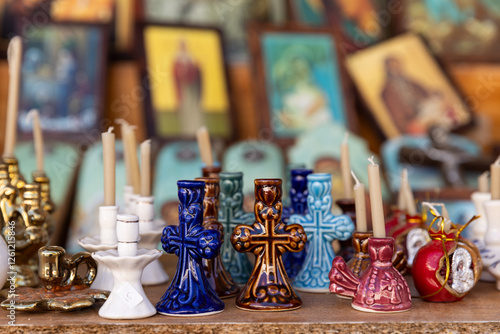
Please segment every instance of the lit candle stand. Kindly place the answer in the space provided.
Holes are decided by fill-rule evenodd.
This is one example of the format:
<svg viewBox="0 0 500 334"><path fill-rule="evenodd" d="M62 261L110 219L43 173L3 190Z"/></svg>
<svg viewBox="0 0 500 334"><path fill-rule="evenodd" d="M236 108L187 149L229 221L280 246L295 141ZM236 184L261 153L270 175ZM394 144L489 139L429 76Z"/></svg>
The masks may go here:
<svg viewBox="0 0 500 334"><path fill-rule="evenodd" d="M408 311L411 307L411 294L407 283L403 277L394 267L391 262L394 251L394 239L385 235L385 227L380 178L379 166L375 164L372 157L368 166L369 187L374 237L368 238L368 251L370 255L371 263L362 276L358 278L348 267L344 260L340 257L336 257L333 261L329 276L330 280L330 291L335 294L353 299L351 304L354 309L365 312L387 313Z"/></svg>
<svg viewBox="0 0 500 334"><path fill-rule="evenodd" d="M102 266L110 268L114 278L114 284L110 294L107 300L102 306L99 311L99 316L110 319L137 319L149 317L156 314L156 310L145 294L141 282L141 277L146 266L161 256L161 252L155 249L151 250L142 249L138 249L139 227L139 217L132 215L122 215L117 215L116 231L118 242L117 250L113 249L106 251L99 251L92 254L92 257Z"/></svg>

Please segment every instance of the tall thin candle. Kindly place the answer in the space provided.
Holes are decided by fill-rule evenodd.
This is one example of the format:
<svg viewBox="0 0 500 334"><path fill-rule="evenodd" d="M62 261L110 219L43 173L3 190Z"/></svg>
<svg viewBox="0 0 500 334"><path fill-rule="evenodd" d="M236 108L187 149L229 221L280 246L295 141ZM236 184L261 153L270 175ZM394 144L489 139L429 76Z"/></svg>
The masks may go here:
<svg viewBox="0 0 500 334"><path fill-rule="evenodd" d="M37 172L42 173L44 172L44 148L43 137L41 128L40 123L39 114L38 110L34 109L28 113L28 118L32 118L33 137L35 150L36 160Z"/></svg>
<svg viewBox="0 0 500 334"><path fill-rule="evenodd" d="M499 200L500 198L500 157L490 166L491 184L491 199L494 200Z"/></svg>
<svg viewBox="0 0 500 334"><path fill-rule="evenodd" d="M478 191L480 192L484 192L484 193L488 192L489 188L488 180L489 176L489 171L485 171L485 172L481 174L478 178Z"/></svg>
<svg viewBox="0 0 500 334"><path fill-rule="evenodd" d="M364 184L360 183L353 171L351 169L351 174L355 181L354 190L355 207L356 219L356 225L357 223L356 230L359 232L366 232L367 230L366 204L365 201L365 188Z"/></svg>
<svg viewBox="0 0 500 334"><path fill-rule="evenodd" d="M7 104L7 111L5 127L5 138L3 155L6 157L13 157L16 140L18 110L19 90L20 77L22 57L22 42L21 37L17 36L12 38L9 44L7 52L9 71L9 86Z"/></svg>
<svg viewBox="0 0 500 334"><path fill-rule="evenodd" d="M373 156L367 160L371 161L368 166L369 192L370 197L372 218L373 232L374 237L379 238L386 238L385 227L385 219L384 215L383 206L379 165L374 163L374 158Z"/></svg>
<svg viewBox="0 0 500 334"><path fill-rule="evenodd" d="M197 130L197 137L198 145L202 161L206 166L213 166L213 158L211 145L210 141L210 137L207 129L204 125Z"/></svg>
<svg viewBox="0 0 500 334"><path fill-rule="evenodd" d="M341 167L341 171L343 183L344 193L344 197L349 199L353 198L353 188L351 174L350 160L348 144L348 138L349 134L347 131L344 136L343 142L341 144L341 155L340 159Z"/></svg>
<svg viewBox="0 0 500 334"><path fill-rule="evenodd" d="M123 154L125 166L126 181L126 185L128 186L132 186L132 182L131 171L130 161L128 153L128 151L126 148L126 128L130 125L123 119L117 119L115 123L120 124L121 133L122 145Z"/></svg>
<svg viewBox="0 0 500 334"><path fill-rule="evenodd" d="M137 154L137 142L134 130L135 127L131 126L127 126L125 129L125 144L129 161L131 181L134 190L134 194L140 194L140 177L139 164Z"/></svg>
<svg viewBox="0 0 500 334"><path fill-rule="evenodd" d="M403 170L404 176L404 192L406 211L409 216L414 216L417 214L415 201L408 177L408 171L406 168Z"/></svg>
<svg viewBox="0 0 500 334"><path fill-rule="evenodd" d="M141 196L145 196L146 197L151 196L151 140L146 140L140 145L141 159L141 164L140 173L141 177L140 188L140 192Z"/></svg>
<svg viewBox="0 0 500 334"><path fill-rule="evenodd" d="M114 128L113 127L109 127L107 132L102 133L103 156L104 176L104 206L115 206L115 177L116 179L115 170L116 161L115 158L115 134L112 132Z"/></svg>

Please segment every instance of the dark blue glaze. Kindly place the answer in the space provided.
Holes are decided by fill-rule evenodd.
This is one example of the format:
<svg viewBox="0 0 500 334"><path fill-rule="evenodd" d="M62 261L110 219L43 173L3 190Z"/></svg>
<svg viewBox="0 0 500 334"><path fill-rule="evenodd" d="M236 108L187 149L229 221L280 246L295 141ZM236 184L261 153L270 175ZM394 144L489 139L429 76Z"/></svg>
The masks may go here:
<svg viewBox="0 0 500 334"><path fill-rule="evenodd" d="M179 211L179 226L168 226L164 229L161 241L164 250L168 253L174 253L179 257L175 275L169 287L156 306L159 313L174 315L194 315L222 311L226 306L211 287L205 275L202 265L202 259L210 259L216 257L219 253L221 245L219 231L202 228L203 216L203 205L205 182L201 181L178 181Z"/></svg>
<svg viewBox="0 0 500 334"><path fill-rule="evenodd" d="M288 223L290 216L294 214L304 215L308 213L307 200L308 195L307 180L307 176L313 172L311 169L304 169L291 169L291 177L290 200L291 206L283 208L282 220L284 223ZM302 265L306 257L307 251L307 247L304 250L296 253L288 252L283 255L283 260L286 271L290 279L294 279L302 267Z"/></svg>

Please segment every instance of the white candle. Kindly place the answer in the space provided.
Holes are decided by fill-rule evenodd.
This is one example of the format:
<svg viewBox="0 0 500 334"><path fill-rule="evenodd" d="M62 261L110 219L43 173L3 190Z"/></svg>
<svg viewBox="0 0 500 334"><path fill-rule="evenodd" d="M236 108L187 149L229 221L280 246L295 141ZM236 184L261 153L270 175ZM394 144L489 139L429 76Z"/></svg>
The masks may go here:
<svg viewBox="0 0 500 334"><path fill-rule="evenodd" d="M9 71L9 86L7 104L7 111L5 127L5 139L3 156L8 157L13 157L16 140L18 104L19 98L19 88L22 57L22 42L21 37L17 36L12 38L9 44L7 52Z"/></svg>
<svg viewBox="0 0 500 334"><path fill-rule="evenodd" d="M353 188L351 176L351 172L349 152L348 143L347 144L349 134L347 131L344 136L343 142L341 144L341 155L340 160L341 166L341 171L343 183L344 193L344 198L350 199L353 198Z"/></svg>
<svg viewBox="0 0 500 334"><path fill-rule="evenodd" d="M375 238L386 238L385 227L385 219L384 215L383 206L380 175L379 169L379 165L374 163L374 157L367 159L371 162L368 166L369 190L370 199L371 205L371 209L373 230L373 234Z"/></svg>
<svg viewBox="0 0 500 334"><path fill-rule="evenodd" d="M42 131L41 129L38 110L34 109L28 113L28 118L32 118L33 122L32 123L32 127L34 143L36 159L37 172L42 173L44 172L44 147Z"/></svg>
<svg viewBox="0 0 500 334"><path fill-rule="evenodd" d="M398 197L398 202L397 206L398 208L401 212L405 212L406 210L406 206L405 187L405 177L407 177L407 173L405 173L406 169L403 169L401 173L400 181L400 185Z"/></svg>
<svg viewBox="0 0 500 334"><path fill-rule="evenodd" d="M125 166L126 180L126 186L132 186L132 181L131 172L130 161L126 147L126 138L125 140L126 128L130 125L125 120L121 119L116 119L116 123L121 125L121 131L122 147Z"/></svg>
<svg viewBox="0 0 500 334"><path fill-rule="evenodd" d="M151 196L151 140L146 140L140 145L141 159L141 169L140 167L141 183L140 192L141 196L147 197Z"/></svg>
<svg viewBox="0 0 500 334"><path fill-rule="evenodd" d="M411 187L409 183L408 174L408 172L406 168L403 170L404 176L404 186L403 192L405 200L406 211L409 216L414 216L417 214L415 201Z"/></svg>
<svg viewBox="0 0 500 334"><path fill-rule="evenodd" d="M107 132L102 133L103 158L104 174L104 206L115 206L115 162L115 134L111 131L113 131L113 127L109 127Z"/></svg>
<svg viewBox="0 0 500 334"><path fill-rule="evenodd" d="M210 137L207 129L204 125L197 130L197 137L198 145L202 161L206 166L213 166L213 158L210 140Z"/></svg>
<svg viewBox="0 0 500 334"><path fill-rule="evenodd" d="M441 223L443 227L443 231L446 233L449 233L451 226L452 222L451 222L449 214L444 204L442 203L436 203L424 202L423 201L422 206L430 209L432 214L435 216L437 216L441 215L442 219ZM434 207L436 206L442 206L442 211L440 215L439 211ZM437 226L437 229L441 230L441 226Z"/></svg>
<svg viewBox="0 0 500 334"><path fill-rule="evenodd" d="M500 198L500 157L490 166L491 184L491 199L494 200L499 200Z"/></svg>
<svg viewBox="0 0 500 334"><path fill-rule="evenodd" d="M127 151L129 161L131 182L134 190L134 194L140 194L140 177L139 164L137 154L137 142L133 126L126 126L125 129L125 148Z"/></svg>
<svg viewBox="0 0 500 334"><path fill-rule="evenodd" d="M355 206L356 218L356 230L359 232L367 232L367 219L366 215L365 192L365 188L364 184L360 183L353 171L351 171L352 176L355 180L354 191Z"/></svg>
<svg viewBox="0 0 500 334"><path fill-rule="evenodd" d="M478 177L478 191L480 192L487 193L489 188L488 182L489 172L490 171L487 171L483 173Z"/></svg>

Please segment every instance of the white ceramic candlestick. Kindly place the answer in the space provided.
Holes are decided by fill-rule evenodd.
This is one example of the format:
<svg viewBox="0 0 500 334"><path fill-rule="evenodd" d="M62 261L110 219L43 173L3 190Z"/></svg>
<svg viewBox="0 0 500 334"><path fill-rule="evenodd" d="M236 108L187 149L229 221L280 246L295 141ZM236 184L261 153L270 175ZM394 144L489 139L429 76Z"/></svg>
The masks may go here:
<svg viewBox="0 0 500 334"><path fill-rule="evenodd" d="M481 256L483 260L484 268L495 278L497 290L500 290L500 265L498 265L500 258L500 200L492 200L484 202L484 206L487 222L487 230L485 238L485 246L481 251Z"/></svg>
<svg viewBox="0 0 500 334"><path fill-rule="evenodd" d="M156 310L145 294L140 281L144 269L147 265L161 256L160 250L147 250L143 249L137 250L137 240L139 236L138 217L131 215L117 215L117 224L118 250L111 250L104 252L100 251L92 254L93 258L99 263L109 267L113 273L115 284L107 300L102 306L99 311L99 316L110 319L137 319L149 317L156 314Z"/></svg>
<svg viewBox="0 0 500 334"><path fill-rule="evenodd" d="M116 219L118 210L118 206L101 206L99 209L99 217L100 235L91 237L86 237L79 240L78 244L87 251L89 252L108 251L106 250L116 249L117 245L116 226ZM104 265L100 265L95 279L91 286L92 289L108 290L109 292L113 287L113 276L110 270Z"/></svg>
<svg viewBox="0 0 500 334"><path fill-rule="evenodd" d="M130 185L125 185L124 188L123 196L124 204L124 213L127 214L133 214L131 206L133 204L131 204L133 192L133 187Z"/></svg>
<svg viewBox="0 0 500 334"><path fill-rule="evenodd" d="M139 218L139 233L140 237L139 246L140 249L156 249L161 239L162 232L165 227L164 221L154 221L154 197L145 197L139 196L137 203L137 210ZM142 285L155 285L162 284L168 281L169 277L159 260L157 259L145 267L141 280Z"/></svg>
<svg viewBox="0 0 500 334"><path fill-rule="evenodd" d="M487 225L486 213L484 207L484 203L491 200L491 194L488 192L480 192L478 191L471 194L471 199L474 204L476 210L476 214L481 216L480 218L476 219L476 221L468 227L469 233L469 239L480 249L484 248L485 244L485 238L488 226Z"/></svg>

